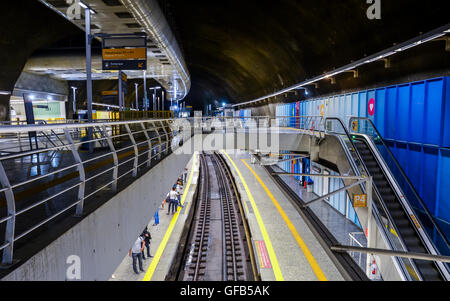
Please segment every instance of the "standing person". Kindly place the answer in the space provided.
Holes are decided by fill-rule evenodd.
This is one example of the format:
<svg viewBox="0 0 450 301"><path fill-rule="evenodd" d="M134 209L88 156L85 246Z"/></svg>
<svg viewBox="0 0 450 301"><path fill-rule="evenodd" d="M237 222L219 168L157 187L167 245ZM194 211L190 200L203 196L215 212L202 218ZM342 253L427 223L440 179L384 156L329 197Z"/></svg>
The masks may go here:
<svg viewBox="0 0 450 301"><path fill-rule="evenodd" d="M178 196L178 200L176 209L177 211L179 206L182 207L181 200L182 193L183 187L181 183L181 179L177 184L176 189Z"/></svg>
<svg viewBox="0 0 450 301"><path fill-rule="evenodd" d="M186 183L188 171L188 167L187 169L186 167L183 173L183 185L187 184Z"/></svg>
<svg viewBox="0 0 450 301"><path fill-rule="evenodd" d="M172 211L172 214L174 214L176 210L177 201L178 197L178 193L176 191L176 186L174 186L171 191L170 191L168 195L169 201L168 213L166 214L169 215Z"/></svg>
<svg viewBox="0 0 450 301"><path fill-rule="evenodd" d="M143 268L142 261L142 251L143 253L145 243L142 237L138 237L133 246L129 251L129 256L132 257L133 261L133 269L135 273L135 274L139 274L139 273L136 266L136 260L140 261L139 262L139 267L141 272L145 272Z"/></svg>
<svg viewBox="0 0 450 301"><path fill-rule="evenodd" d="M151 256L150 251L150 243L152 238L150 233L147 229L142 233L141 237L144 239L144 243L147 250L147 256L148 258L152 258L154 256ZM142 256L144 260L146 259L145 256L145 252L143 249L142 254Z"/></svg>

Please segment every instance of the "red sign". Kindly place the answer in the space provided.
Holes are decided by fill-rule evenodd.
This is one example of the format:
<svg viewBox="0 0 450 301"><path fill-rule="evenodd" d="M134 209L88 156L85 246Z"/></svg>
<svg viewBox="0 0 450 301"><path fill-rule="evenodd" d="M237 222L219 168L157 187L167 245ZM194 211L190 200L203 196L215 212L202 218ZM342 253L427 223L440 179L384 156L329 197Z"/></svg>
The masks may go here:
<svg viewBox="0 0 450 301"><path fill-rule="evenodd" d="M375 112L375 99L373 98L371 99L370 100L368 106L368 111L370 116L374 116Z"/></svg>

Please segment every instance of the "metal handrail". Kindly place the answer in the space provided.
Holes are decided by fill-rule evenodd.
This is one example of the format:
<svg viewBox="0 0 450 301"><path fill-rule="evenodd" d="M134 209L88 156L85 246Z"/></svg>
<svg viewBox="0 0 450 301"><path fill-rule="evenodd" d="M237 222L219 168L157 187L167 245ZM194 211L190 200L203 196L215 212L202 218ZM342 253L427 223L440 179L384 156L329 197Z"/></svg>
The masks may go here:
<svg viewBox="0 0 450 301"><path fill-rule="evenodd" d="M14 125L0 126L0 133L23 133L45 131L53 130L54 129L65 130L85 128L92 128L98 126L115 126L137 124L145 123L168 122L172 122L174 119L148 119L146 120L120 121L112 122L85 123L54 124L40 125Z"/></svg>
<svg viewBox="0 0 450 301"><path fill-rule="evenodd" d="M368 121L380 139L381 142L396 166L400 172L402 176L406 181L407 184L422 207L423 207L426 214L440 235L444 240L448 247L450 247L449 242L446 236L442 231L438 224L435 221L425 204L419 195L406 174L398 161L392 153L388 146L385 144L384 140L378 130L373 123L371 119L364 117L351 117L349 122L351 128L352 121L357 120L363 120Z"/></svg>
<svg viewBox="0 0 450 301"><path fill-rule="evenodd" d="M137 177L138 168L145 164L150 167L154 159L161 159L163 154L168 154L170 145L172 145L172 149L179 147L179 143L172 144L174 138L183 141L192 137L169 127L175 121L171 119L161 119L149 120L142 120L111 122L79 123L65 124L47 124L19 126L0 126L0 133L13 133L26 134L30 132L52 132L52 135L57 135L56 132L61 132L61 137L58 137L62 145L47 147L0 157L0 192L3 192L6 198L8 215L0 218L0 224L6 223L6 229L4 235L5 240L0 247L0 251L3 250L2 263L8 265L12 263L14 251L14 242L37 229L72 208L76 207L77 217L83 214L85 200L91 197L110 185L113 185L112 191L117 191L117 181L133 172L133 177ZM8 176L3 167L7 160L11 160L28 157L54 151L60 150L64 148L69 149L76 163L65 166L33 178L28 178L17 183L10 183ZM15 201L16 196L14 189L21 187L34 189L33 184L50 176L66 172L76 167L79 173L69 173L70 177L65 182L78 178L79 180L67 187L45 198L33 200L32 203L16 211ZM70 205L58 211L50 217L42 216L43 220L33 225L23 225L24 231L19 234L15 233L16 224L16 217L67 193L72 193L73 190L78 190L78 199L74 199L73 204L69 198ZM110 148L108 152L82 159L77 147L102 141L108 142ZM103 165L110 164L106 157L113 156L113 165L87 178L85 169L88 163L98 161ZM79 129L98 128L97 132L102 138L91 137L94 139L84 141L74 141L73 134L80 140ZM105 175L112 171L111 180L100 188L92 187L94 191L85 191L86 184ZM21 138L26 140L28 135L18 135L19 139L14 143L8 140L12 148L18 148ZM134 161L131 167L118 175L119 167L124 166ZM118 148L114 147L115 141L127 143ZM123 126L128 130L123 135L119 126ZM138 165L139 159L146 155L144 162ZM148 150L140 150L148 144ZM124 160L119 161L118 154L122 156ZM131 154L127 155L130 149L134 149ZM135 136L140 137L138 142ZM42 191L48 190L47 186ZM144 141L140 140L144 135Z"/></svg>
<svg viewBox="0 0 450 301"><path fill-rule="evenodd" d="M313 129L315 131L323 132L327 134L334 132L330 131L325 128L327 121L332 120L337 121L341 126L344 131L344 133L351 145L357 157L356 159L359 161L364 171L367 176L369 174L368 169L363 160L358 150L352 140L349 132L340 118L336 117L314 116L291 116L283 118L318 118L324 121L322 124L325 127L322 129ZM386 217L396 233L400 233L399 232L388 209L382 200L381 195L377 187L373 185L373 189L375 192L376 198L386 216ZM397 237L403 249L407 251L406 245L401 237ZM373 213L378 216L378 210L374 203L374 208ZM391 247L396 248L390 240L390 235L385 235L389 240ZM415 266L414 262L410 262L417 274L418 270L416 266ZM379 222L379 216L375 219ZM380 227L385 231L387 230L383 227ZM356 158L348 158L354 160ZM362 187L364 192L365 187Z"/></svg>
<svg viewBox="0 0 450 301"><path fill-rule="evenodd" d="M385 144L384 140L379 132L373 123L369 118L357 117L353 117L350 119L350 123L353 120L358 120L356 119L362 120L369 121L371 125L381 139L380 140L398 169L401 172L402 176L406 181L409 187L423 208L424 208L425 212L442 237L443 237L448 247L449 243L446 237L443 233L439 226L435 223L434 219L423 201L412 184L398 161L392 153L388 146Z"/></svg>

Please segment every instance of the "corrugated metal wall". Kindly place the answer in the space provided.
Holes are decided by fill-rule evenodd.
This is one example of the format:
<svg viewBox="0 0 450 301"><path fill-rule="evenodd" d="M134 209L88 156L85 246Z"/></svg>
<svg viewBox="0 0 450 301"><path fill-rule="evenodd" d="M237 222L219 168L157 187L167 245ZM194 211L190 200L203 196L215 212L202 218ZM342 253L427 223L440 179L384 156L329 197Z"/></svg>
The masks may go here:
<svg viewBox="0 0 450 301"><path fill-rule="evenodd" d="M282 104L277 107L277 116L318 116L322 115L327 116L340 117L348 126L349 116L367 117L372 120L398 160L419 194L427 205L429 210L439 219L450 222L450 199L446 196L450 195L450 77L444 77L438 78L346 94L338 95L290 104ZM375 107L372 113L369 107L370 102L375 103ZM286 124L286 126L293 126L295 124Z"/></svg>

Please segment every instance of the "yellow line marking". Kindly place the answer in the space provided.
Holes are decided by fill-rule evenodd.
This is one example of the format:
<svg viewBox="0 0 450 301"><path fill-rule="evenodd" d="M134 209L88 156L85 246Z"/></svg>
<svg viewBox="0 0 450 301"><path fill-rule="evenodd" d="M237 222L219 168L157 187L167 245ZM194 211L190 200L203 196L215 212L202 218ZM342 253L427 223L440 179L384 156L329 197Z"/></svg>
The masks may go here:
<svg viewBox="0 0 450 301"><path fill-rule="evenodd" d="M251 172L263 188L275 206L288 227L304 254L315 274L320 281L327 281L326 277L302 238L299 234L295 227L282 208L278 202L262 180L256 173L247 163L245 160L241 160L247 167Z"/></svg>
<svg viewBox="0 0 450 301"><path fill-rule="evenodd" d="M228 158L230 162L233 166L239 177L240 178L246 192L250 201L259 227L263 237L263 239L266 245L273 268L274 274L277 281L284 281L284 279L276 257L276 255L271 242L268 234L259 211L252 194L249 189L241 173L234 162L228 154L224 150L223 152Z"/></svg>
<svg viewBox="0 0 450 301"><path fill-rule="evenodd" d="M192 202L189 202L184 213L184 215L188 215L190 208L190 207L193 202L193 200L190 201ZM186 188L183 192L183 196L184 198L184 194L189 192L188 191ZM195 168L197 167L193 165L193 171L194 169Z"/></svg>
<svg viewBox="0 0 450 301"><path fill-rule="evenodd" d="M164 251L171 236L180 214L180 210L179 209L173 217L168 229L167 230L160 245L159 246L157 251L143 280L144 281L151 281L152 278L161 258ZM181 204L184 204L190 187L192 182L196 161L197 155L196 153L193 160L192 169L190 173L188 182L184 193L181 200Z"/></svg>
<svg viewBox="0 0 450 301"><path fill-rule="evenodd" d="M249 208L248 207L245 201L243 203L246 211L248 215L249 214L250 214Z"/></svg>
<svg viewBox="0 0 450 301"><path fill-rule="evenodd" d="M251 213L250 212L246 201L242 201L243 204L246 211L246 213L247 215Z"/></svg>

